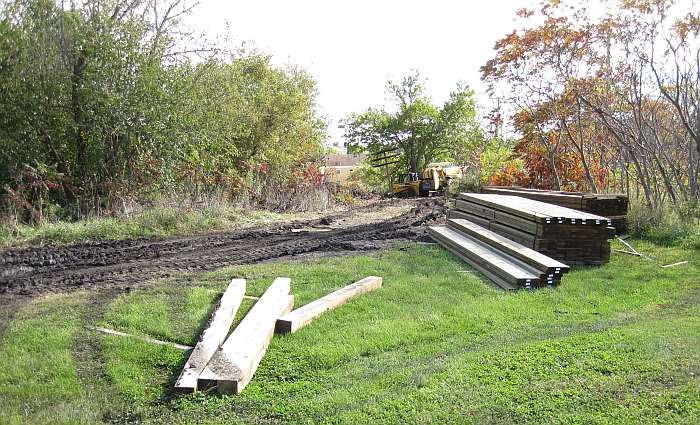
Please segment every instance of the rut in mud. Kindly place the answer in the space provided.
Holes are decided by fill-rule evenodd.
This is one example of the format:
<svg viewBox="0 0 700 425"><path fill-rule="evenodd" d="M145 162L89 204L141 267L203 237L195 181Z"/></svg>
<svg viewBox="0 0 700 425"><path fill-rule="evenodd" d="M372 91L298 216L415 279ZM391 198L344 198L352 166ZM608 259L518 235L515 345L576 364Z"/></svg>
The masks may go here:
<svg viewBox="0 0 700 425"><path fill-rule="evenodd" d="M422 225L443 221L445 216L445 207L439 200L421 200L408 212L384 221L341 227L332 227L337 217L329 217L309 222L301 222L270 228L161 240L127 240L63 246L20 249L0 252L0 296L4 301L49 292L67 292L85 289L130 289L152 279L168 277L178 273L210 271L227 266L252 263L278 258L318 252L364 251L382 248L391 242L419 240L426 237ZM324 231L296 231L310 226L325 226Z"/></svg>

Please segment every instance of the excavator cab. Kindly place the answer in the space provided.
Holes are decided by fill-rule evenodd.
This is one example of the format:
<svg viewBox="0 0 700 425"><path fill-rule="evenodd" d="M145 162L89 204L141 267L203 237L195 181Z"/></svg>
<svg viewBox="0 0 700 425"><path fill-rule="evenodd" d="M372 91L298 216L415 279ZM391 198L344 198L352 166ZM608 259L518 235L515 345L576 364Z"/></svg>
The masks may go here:
<svg viewBox="0 0 700 425"><path fill-rule="evenodd" d="M435 193L443 193L448 185L451 179L462 177L462 171L461 167L456 166L448 162L437 162L428 164L422 174L420 193L421 196L429 196Z"/></svg>
<svg viewBox="0 0 700 425"><path fill-rule="evenodd" d="M420 189L421 181L419 173L405 173L400 175L399 174L398 182L392 185L392 190L394 195L400 197L412 197L420 195Z"/></svg>

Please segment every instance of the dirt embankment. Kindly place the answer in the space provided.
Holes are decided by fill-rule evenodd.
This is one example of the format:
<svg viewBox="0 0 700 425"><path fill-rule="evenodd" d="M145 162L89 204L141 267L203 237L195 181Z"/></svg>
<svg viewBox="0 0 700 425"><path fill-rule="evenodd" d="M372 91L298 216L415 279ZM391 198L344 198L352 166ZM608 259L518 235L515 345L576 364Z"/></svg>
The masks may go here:
<svg viewBox="0 0 700 425"><path fill-rule="evenodd" d="M382 210L387 207L396 209L396 202L386 201L366 206L361 209L322 218L317 220L257 228L241 231L168 239L145 239L19 249L0 251L0 305L47 292L65 292L84 289L128 289L157 278L161 278L184 272L212 271L223 267L312 253L332 253L378 249L398 241L420 240L426 237L422 225L444 221L445 209L442 198L412 201L415 206L405 213L392 217L382 217Z"/></svg>

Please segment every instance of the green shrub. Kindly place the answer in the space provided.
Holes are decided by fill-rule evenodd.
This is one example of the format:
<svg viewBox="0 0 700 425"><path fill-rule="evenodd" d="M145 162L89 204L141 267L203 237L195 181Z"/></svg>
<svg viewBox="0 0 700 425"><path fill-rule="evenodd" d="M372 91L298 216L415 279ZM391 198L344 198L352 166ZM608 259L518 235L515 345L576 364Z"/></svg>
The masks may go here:
<svg viewBox="0 0 700 425"><path fill-rule="evenodd" d="M655 243L668 246L679 245L694 249L700 249L700 209L687 205L673 205L666 203L657 208L651 208L637 200L631 199L627 217L628 223L628 232L634 236L646 239Z"/></svg>
<svg viewBox="0 0 700 425"><path fill-rule="evenodd" d="M344 185L356 192L374 193L378 194L385 193L387 189L387 179L384 170L381 168L375 168L371 166L369 161L367 160L358 168L354 169L350 173L348 178Z"/></svg>
<svg viewBox="0 0 700 425"><path fill-rule="evenodd" d="M446 190L448 197L453 198L462 192L479 192L483 185L483 181L481 177L481 170L468 167L461 178L451 179Z"/></svg>

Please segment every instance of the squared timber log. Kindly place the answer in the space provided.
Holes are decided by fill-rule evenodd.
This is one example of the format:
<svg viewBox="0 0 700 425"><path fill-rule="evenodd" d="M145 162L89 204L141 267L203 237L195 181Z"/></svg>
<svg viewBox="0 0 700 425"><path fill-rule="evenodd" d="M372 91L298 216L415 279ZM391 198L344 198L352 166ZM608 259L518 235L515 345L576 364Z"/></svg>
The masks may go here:
<svg viewBox="0 0 700 425"><path fill-rule="evenodd" d="M305 326L325 312L333 309L347 302L351 299L366 292L376 289L382 286L382 277L370 276L365 278L338 290L293 311L284 315L277 320L276 331L282 333L292 333Z"/></svg>
<svg viewBox="0 0 700 425"><path fill-rule="evenodd" d="M540 284L540 278L542 273L512 257L500 251L486 245L471 237L451 228L439 226L428 227L430 236L444 246L458 251L471 265L480 270L485 269L489 272L500 277L504 281L513 286L533 287Z"/></svg>
<svg viewBox="0 0 700 425"><path fill-rule="evenodd" d="M293 298L289 295L291 279L287 278L277 278L260 298L215 354L201 375L198 382L199 386L210 386L215 384L219 393L239 394L251 380L273 336L276 322L278 318L292 309L293 305Z"/></svg>
<svg viewBox="0 0 700 425"><path fill-rule="evenodd" d="M534 250L512 241L489 230L463 219L449 219L448 226L473 237L498 250L506 253L543 272L550 274L567 272L569 268L567 265L552 259Z"/></svg>
<svg viewBox="0 0 700 425"><path fill-rule="evenodd" d="M218 306L208 324L206 329L202 333L200 339L192 351L175 385L175 391L183 393L190 393L196 391L198 378L216 351L225 340L239 308L246 290L246 279L233 279L221 298Z"/></svg>

